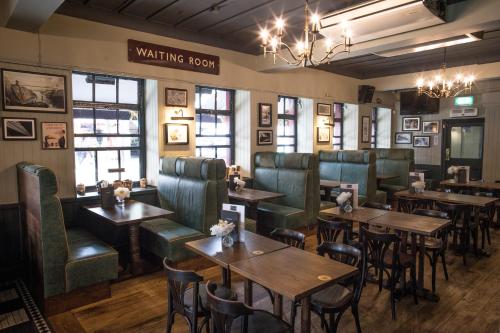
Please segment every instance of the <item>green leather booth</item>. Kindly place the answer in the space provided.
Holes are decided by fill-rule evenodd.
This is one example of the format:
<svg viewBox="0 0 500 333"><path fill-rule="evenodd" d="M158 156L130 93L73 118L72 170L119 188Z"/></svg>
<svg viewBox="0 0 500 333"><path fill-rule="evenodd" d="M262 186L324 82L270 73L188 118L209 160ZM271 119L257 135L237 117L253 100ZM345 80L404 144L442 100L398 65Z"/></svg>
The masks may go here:
<svg viewBox="0 0 500 333"><path fill-rule="evenodd" d="M271 202L260 202L257 211L257 232L265 234L276 228L287 228L294 229L315 224L320 206L318 163L318 157L312 154L298 153L257 152L254 157L254 176L253 185L254 189L283 193L284 197L276 199Z"/></svg>
<svg viewBox="0 0 500 333"><path fill-rule="evenodd" d="M176 262L196 256L193 252L185 248L184 243L207 237L210 233L210 227L218 222L218 217L223 202L228 202L227 191L227 185L225 179L226 166L224 160L216 159L180 157L163 157L160 161L160 172L158 182L158 194L161 207L175 212L175 218L171 219L161 218L143 222L140 229L140 242L143 249L161 258L165 257L171 262Z"/></svg>
<svg viewBox="0 0 500 333"><path fill-rule="evenodd" d="M382 191L377 191L375 152L367 150L334 150L332 151L319 151L319 170L320 178L326 180L334 180L343 183L347 183L358 184L359 195L358 200L359 206L367 201L386 202L386 193ZM333 189L331 194L340 193L340 189Z"/></svg>
<svg viewBox="0 0 500 333"><path fill-rule="evenodd" d="M377 175L398 175L398 178L390 179L384 181L380 184L379 189L387 192L389 201L391 200L393 193L409 188L408 179L408 174L414 170L414 149L399 149L395 148L387 149L378 148L374 150L376 154L376 165Z"/></svg>
<svg viewBox="0 0 500 333"><path fill-rule="evenodd" d="M25 249L29 284L37 302L44 312L53 314L58 311L50 309L51 304L57 303L51 299L80 288L96 285L116 279L118 274L118 254L113 248L82 229L72 229L66 230L61 204L57 195L58 189L57 179L53 171L43 166L22 162L17 165L20 211L25 232ZM60 304L54 304L60 311L65 311ZM107 287L109 294L109 283Z"/></svg>

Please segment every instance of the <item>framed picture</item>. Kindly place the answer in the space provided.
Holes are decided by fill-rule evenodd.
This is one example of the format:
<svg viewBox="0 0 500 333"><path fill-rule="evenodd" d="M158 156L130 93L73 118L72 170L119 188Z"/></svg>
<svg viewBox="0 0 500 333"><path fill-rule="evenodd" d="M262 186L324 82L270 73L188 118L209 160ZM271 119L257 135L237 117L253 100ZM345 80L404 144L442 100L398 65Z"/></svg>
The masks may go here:
<svg viewBox="0 0 500 333"><path fill-rule="evenodd" d="M272 127L272 104L263 103L259 103L258 105L259 111L259 127Z"/></svg>
<svg viewBox="0 0 500 333"><path fill-rule="evenodd" d="M330 127L318 127L317 130L317 143L327 144L330 143Z"/></svg>
<svg viewBox="0 0 500 333"><path fill-rule="evenodd" d="M272 145L273 143L273 131L271 130L257 130L257 145Z"/></svg>
<svg viewBox="0 0 500 333"><path fill-rule="evenodd" d="M331 116L332 105L330 104L321 103L317 103L317 115L326 116Z"/></svg>
<svg viewBox="0 0 500 333"><path fill-rule="evenodd" d="M41 129L42 149L46 149L50 150L55 149L67 149L67 122L41 122Z"/></svg>
<svg viewBox="0 0 500 333"><path fill-rule="evenodd" d="M423 121L422 124L422 133L427 134L438 134L439 132L439 128L440 122L438 121Z"/></svg>
<svg viewBox="0 0 500 333"><path fill-rule="evenodd" d="M412 133L410 132L396 132L395 135L395 143L398 144L412 144Z"/></svg>
<svg viewBox="0 0 500 333"><path fill-rule="evenodd" d="M363 116L362 119L362 143L370 143L370 134L371 130L370 121L370 117L368 116Z"/></svg>
<svg viewBox="0 0 500 333"><path fill-rule="evenodd" d="M422 147L426 148L430 147L430 136L414 136L413 139L413 147Z"/></svg>
<svg viewBox="0 0 500 333"><path fill-rule="evenodd" d="M171 123L167 123L164 125L165 131L165 143L168 145L185 145L189 144L189 128L188 124Z"/></svg>
<svg viewBox="0 0 500 333"><path fill-rule="evenodd" d="M186 89L166 88L165 89L165 105L167 106L180 107L188 107L187 94L188 93Z"/></svg>
<svg viewBox="0 0 500 333"><path fill-rule="evenodd" d="M29 72L3 69L2 72L2 95L3 107L5 111L28 112L66 113L66 77L62 75Z"/></svg>
<svg viewBox="0 0 500 333"><path fill-rule="evenodd" d="M36 140L36 119L32 118L8 118L6 117L1 119L2 123L2 131L4 140Z"/></svg>
<svg viewBox="0 0 500 333"><path fill-rule="evenodd" d="M420 131L420 127L421 119L420 117L403 117L402 120L402 130L405 131Z"/></svg>

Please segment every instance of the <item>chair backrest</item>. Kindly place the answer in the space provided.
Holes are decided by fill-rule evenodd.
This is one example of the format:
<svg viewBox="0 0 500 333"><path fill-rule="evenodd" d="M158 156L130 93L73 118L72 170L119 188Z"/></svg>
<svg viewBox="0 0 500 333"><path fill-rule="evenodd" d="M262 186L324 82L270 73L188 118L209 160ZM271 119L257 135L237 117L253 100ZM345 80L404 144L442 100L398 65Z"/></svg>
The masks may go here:
<svg viewBox="0 0 500 333"><path fill-rule="evenodd" d="M286 195L273 201L275 203L304 210L306 214L307 225L314 224L319 211L320 203L319 175L318 170L318 158L316 155L304 153L291 153L259 152L254 155L254 180L253 184L255 189L281 193Z"/></svg>
<svg viewBox="0 0 500 333"><path fill-rule="evenodd" d="M305 246L305 236L303 233L293 230L289 229L275 228L270 234L271 238L284 243L291 246L304 250Z"/></svg>
<svg viewBox="0 0 500 333"><path fill-rule="evenodd" d="M444 211L433 210L427 209L415 209L413 212L413 214L423 216L431 217L435 218L448 219L448 213Z"/></svg>
<svg viewBox="0 0 500 333"><path fill-rule="evenodd" d="M334 151L319 151L319 173L321 179L334 180L344 183L353 183L358 184L359 195L365 196L368 201L375 201L376 195L376 173L375 152L366 150L338 150Z"/></svg>
<svg viewBox="0 0 500 333"><path fill-rule="evenodd" d="M377 175L398 175L399 177L392 179L385 180L383 184L397 185L409 188L408 179L409 172L414 171L414 149L392 148L376 148L374 150L376 154L376 167Z"/></svg>
<svg viewBox="0 0 500 333"><path fill-rule="evenodd" d="M470 205L461 204L457 204L445 202L436 202L436 206L442 211L447 213L448 216L451 221L452 226L455 226L460 219L463 219L466 224L469 222L471 209Z"/></svg>
<svg viewBox="0 0 500 333"><path fill-rule="evenodd" d="M429 201L421 199L411 198L405 198L402 197L398 198L398 210L399 212L403 212L408 214L412 214L415 209L427 209L428 206L429 208L430 203Z"/></svg>
<svg viewBox="0 0 500 333"><path fill-rule="evenodd" d="M361 227L360 231L363 244L363 253L365 257L365 262L370 264L382 270L385 267L384 258L388 250L392 250L391 268L394 269L399 263L399 256L401 240L396 234L390 233L386 233L372 232L363 227Z"/></svg>
<svg viewBox="0 0 500 333"><path fill-rule="evenodd" d="M378 209L390 211L392 210L392 208L390 204L381 203L377 202L365 202L363 205L363 207Z"/></svg>
<svg viewBox="0 0 500 333"><path fill-rule="evenodd" d="M198 309L199 283L203 281L203 277L192 271L185 271L172 268L167 263L167 258L165 258L163 263L166 273L168 284L168 306L172 309L181 314L184 314L186 310L185 302L185 294L187 289L191 286L193 287L192 300L192 310Z"/></svg>
<svg viewBox="0 0 500 333"><path fill-rule="evenodd" d="M58 189L57 179L53 171L43 166L22 162L17 165L18 189L21 219L26 236L24 245L27 263L29 284L38 304L43 304L43 299L66 292L66 275L65 271L68 258L68 246L63 214L61 204L57 195Z"/></svg>
<svg viewBox="0 0 500 333"><path fill-rule="evenodd" d="M227 185L225 179L226 168L224 160L220 159L194 158L184 157L164 157L160 159L160 173L158 183L158 191L161 207L175 211L176 215L175 220L179 223L209 235L209 230L210 226L217 224L223 202L228 202L227 189Z"/></svg>
<svg viewBox="0 0 500 333"><path fill-rule="evenodd" d="M211 313L211 323L212 327L211 332L218 333L230 333L232 327L233 321L239 317L246 316L253 314L254 310L243 303L243 302L227 300L215 296L215 292L217 288L216 284L209 281L206 285L207 298ZM241 325L243 333L247 331L247 323L244 319L244 325Z"/></svg>
<svg viewBox="0 0 500 333"><path fill-rule="evenodd" d="M317 243L320 244L323 242L336 242L341 233L343 238L341 242L346 243L350 238L350 234L352 230L352 222L350 221L335 219L336 218L329 220L319 217L317 219Z"/></svg>

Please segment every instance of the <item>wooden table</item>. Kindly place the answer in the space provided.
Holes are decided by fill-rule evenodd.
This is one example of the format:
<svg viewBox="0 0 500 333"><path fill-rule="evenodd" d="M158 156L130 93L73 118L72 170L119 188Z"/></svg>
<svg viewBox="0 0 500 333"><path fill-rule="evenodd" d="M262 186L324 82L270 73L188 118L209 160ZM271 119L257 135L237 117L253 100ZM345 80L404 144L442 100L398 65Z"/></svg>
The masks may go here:
<svg viewBox="0 0 500 333"><path fill-rule="evenodd" d="M187 248L222 267L224 284L230 286L231 279L229 265L234 262L265 254L282 249L287 248L288 245L251 232L243 230L241 241L228 248L223 248L221 244L221 240L215 236L189 242L185 244Z"/></svg>
<svg viewBox="0 0 500 333"><path fill-rule="evenodd" d="M457 182L453 179L449 179L445 180L442 180L439 184L445 187L469 188L475 188L485 190L500 191L500 183L490 182L475 181L471 181L464 183L459 183Z"/></svg>
<svg viewBox="0 0 500 333"><path fill-rule="evenodd" d="M320 179L320 189L323 189L325 192L325 200L327 201L331 201L331 191L333 188L337 188L340 187L340 181Z"/></svg>
<svg viewBox="0 0 500 333"><path fill-rule="evenodd" d="M354 210L350 213L344 212L340 210L340 207L334 207L336 208L331 208L321 211L321 214L324 214L340 218L346 220L354 222L362 223L366 223L371 220L375 218L383 215L388 213L390 211L384 210L365 207L360 207Z"/></svg>
<svg viewBox="0 0 500 333"><path fill-rule="evenodd" d="M354 267L292 247L284 249L230 264L230 270L244 277L250 286L245 289L245 300L249 299L247 293L252 293L251 280L275 292L275 304L274 310L276 315L281 316L282 308L282 295L296 301L301 301L301 332L309 333L311 329L311 318L310 309L311 295L357 273L358 269Z"/></svg>
<svg viewBox="0 0 500 333"><path fill-rule="evenodd" d="M382 175L378 175L376 176L377 182L377 188L380 187L381 183L386 180L396 179L400 177L399 175L393 174L394 175L389 174L386 174Z"/></svg>
<svg viewBox="0 0 500 333"><path fill-rule="evenodd" d="M251 218L256 219L257 206L260 201L265 201L278 198L286 196L282 193L259 190L249 188L245 188L240 192L233 191L228 189L228 196L230 200L238 202L245 203L248 208L248 216Z"/></svg>
<svg viewBox="0 0 500 333"><path fill-rule="evenodd" d="M84 209L96 215L106 222L111 223L117 226L128 226L129 232L129 239L131 267L131 273L134 275L141 274L143 270L140 255L139 230L139 225L144 221L161 217L167 217L174 214L174 212L147 204L133 200L127 200L124 207L116 206L106 209L102 208L100 204L88 206L84 206Z"/></svg>

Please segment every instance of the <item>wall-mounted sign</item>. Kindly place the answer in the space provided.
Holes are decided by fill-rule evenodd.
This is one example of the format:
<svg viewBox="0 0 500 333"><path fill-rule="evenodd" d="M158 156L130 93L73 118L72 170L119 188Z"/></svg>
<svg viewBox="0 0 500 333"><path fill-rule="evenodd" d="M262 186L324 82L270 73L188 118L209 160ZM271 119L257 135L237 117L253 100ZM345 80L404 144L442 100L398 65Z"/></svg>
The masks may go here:
<svg viewBox="0 0 500 333"><path fill-rule="evenodd" d="M472 106L474 103L474 96L458 96L454 98L454 105L457 106Z"/></svg>
<svg viewBox="0 0 500 333"><path fill-rule="evenodd" d="M219 75L220 65L220 60L218 56L201 53L170 47L144 42L128 39L128 60L131 62L191 71L204 73L208 74Z"/></svg>

